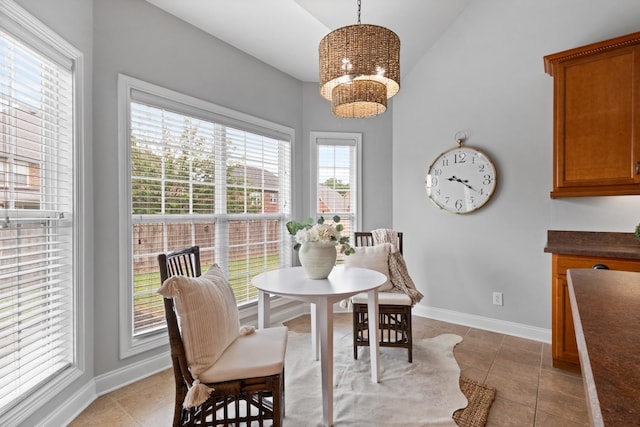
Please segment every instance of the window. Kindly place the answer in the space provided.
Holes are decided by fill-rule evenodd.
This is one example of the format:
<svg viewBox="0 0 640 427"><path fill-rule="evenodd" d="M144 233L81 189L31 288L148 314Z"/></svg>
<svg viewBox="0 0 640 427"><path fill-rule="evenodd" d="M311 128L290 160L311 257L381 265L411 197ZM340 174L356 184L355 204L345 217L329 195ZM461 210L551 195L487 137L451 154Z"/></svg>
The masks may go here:
<svg viewBox="0 0 640 427"><path fill-rule="evenodd" d="M82 318L78 310L79 257L77 249L79 209L76 205L76 134L81 125L74 111L81 92L76 86L82 70L80 53L32 18L27 13L12 2L5 2L0 10L3 26L0 35L0 423L19 423L33 408L46 402L46 397L54 394L81 374L82 364L77 324Z"/></svg>
<svg viewBox="0 0 640 427"><path fill-rule="evenodd" d="M344 229L343 234L349 234L353 243L353 232L358 230L361 223L360 214L360 196L361 192L360 179L360 156L361 134L335 133L311 132L312 147L312 160L314 171L312 179L312 188L313 200L312 211L316 217L324 216L328 221L335 215L340 216Z"/></svg>
<svg viewBox="0 0 640 427"><path fill-rule="evenodd" d="M156 345L157 333L165 330L163 299L156 292L160 284L157 262L158 253L195 245L200 246L203 270L217 262L226 272L239 306L257 300L258 292L249 282L256 274L291 264L290 240L284 226L289 219L290 199L290 148L293 130L233 112L214 105L124 76L120 76L122 103L128 133L121 148L125 150L128 200L124 223L129 223L128 235L123 237L131 273L125 289L129 318L123 320L121 350L123 357Z"/></svg>

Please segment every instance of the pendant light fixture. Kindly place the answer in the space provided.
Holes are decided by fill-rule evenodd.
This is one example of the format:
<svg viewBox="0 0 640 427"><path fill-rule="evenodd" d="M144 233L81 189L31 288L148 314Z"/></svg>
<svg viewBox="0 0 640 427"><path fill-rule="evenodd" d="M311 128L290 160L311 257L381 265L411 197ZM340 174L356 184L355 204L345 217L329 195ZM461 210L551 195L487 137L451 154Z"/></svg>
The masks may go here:
<svg viewBox="0 0 640 427"><path fill-rule="evenodd" d="M319 62L320 94L332 103L332 111L336 116L348 118L363 118L385 113L387 106L387 99L395 95L400 90L400 39L394 32L381 26L362 24L360 20L361 8L361 0L357 0L358 18L357 24L339 28L326 35L319 44Z"/></svg>

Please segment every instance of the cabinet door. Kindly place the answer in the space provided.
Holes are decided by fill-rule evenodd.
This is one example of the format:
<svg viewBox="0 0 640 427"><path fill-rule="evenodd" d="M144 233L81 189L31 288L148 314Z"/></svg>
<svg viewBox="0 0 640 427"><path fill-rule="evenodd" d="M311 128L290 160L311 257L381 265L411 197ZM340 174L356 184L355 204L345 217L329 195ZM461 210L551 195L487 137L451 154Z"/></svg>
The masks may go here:
<svg viewBox="0 0 640 427"><path fill-rule="evenodd" d="M552 254L552 350L553 366L558 368L579 371L579 359L569 293L568 288L567 269L592 268L597 264L601 264L612 270L640 272L640 260L636 260L579 256Z"/></svg>
<svg viewBox="0 0 640 427"><path fill-rule="evenodd" d="M640 62L640 48L633 46L591 56L583 57L563 63L554 79L555 91L555 155L556 159L553 196L572 195L624 194L634 190L640 192L640 188L633 190L640 182L637 166L640 156L637 133L640 120L635 118L639 106Z"/></svg>

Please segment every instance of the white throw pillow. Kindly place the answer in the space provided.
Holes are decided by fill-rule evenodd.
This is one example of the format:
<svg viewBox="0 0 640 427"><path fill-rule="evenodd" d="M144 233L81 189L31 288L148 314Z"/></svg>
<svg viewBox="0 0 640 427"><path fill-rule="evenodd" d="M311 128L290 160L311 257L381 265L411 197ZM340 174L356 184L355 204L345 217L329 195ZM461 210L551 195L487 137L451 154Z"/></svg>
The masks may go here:
<svg viewBox="0 0 640 427"><path fill-rule="evenodd" d="M215 363L228 346L240 335L239 319L236 301L231 288L218 264L214 264L207 272L199 277L174 276L167 279L157 292L166 298L173 298L179 326L188 364L192 375L196 378L203 372Z"/></svg>
<svg viewBox="0 0 640 427"><path fill-rule="evenodd" d="M380 291L384 291L392 289L392 285L389 279L390 275L388 262L391 246L390 242L378 245L372 246L354 247L355 253L344 257L344 264L348 266L366 268L374 270L384 274L387 278L386 282L381 285L378 289Z"/></svg>

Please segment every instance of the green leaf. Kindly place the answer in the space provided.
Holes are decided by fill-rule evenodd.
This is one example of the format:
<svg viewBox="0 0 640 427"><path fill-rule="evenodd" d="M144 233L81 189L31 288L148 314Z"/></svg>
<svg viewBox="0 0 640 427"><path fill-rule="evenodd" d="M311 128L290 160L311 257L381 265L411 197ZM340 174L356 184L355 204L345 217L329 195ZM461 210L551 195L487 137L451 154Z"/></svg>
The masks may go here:
<svg viewBox="0 0 640 427"><path fill-rule="evenodd" d="M339 224L335 226L336 230L336 231L341 232L342 232L344 228L342 224Z"/></svg>
<svg viewBox="0 0 640 427"><path fill-rule="evenodd" d="M298 223L294 221L290 221L286 223L286 227L290 235L295 235L298 229Z"/></svg>
<svg viewBox="0 0 640 427"><path fill-rule="evenodd" d="M289 234L294 235L300 230L302 229L306 229L311 228L313 224L313 218L309 218L303 222L298 222L293 220L286 223L286 227L289 233Z"/></svg>
<svg viewBox="0 0 640 427"><path fill-rule="evenodd" d="M318 224L323 224L325 221L324 217L322 216L320 216L317 221Z"/></svg>
<svg viewBox="0 0 640 427"><path fill-rule="evenodd" d="M336 216L333 217L333 222L335 223L339 223L341 219L340 217L336 215Z"/></svg>

